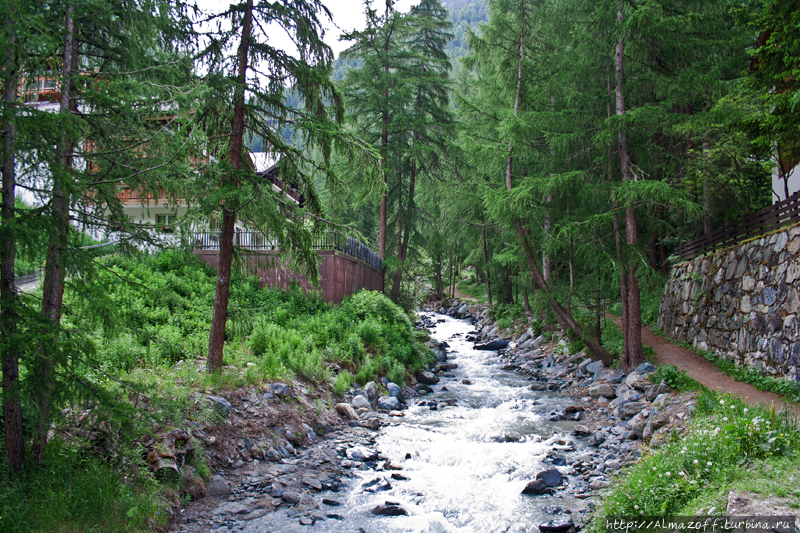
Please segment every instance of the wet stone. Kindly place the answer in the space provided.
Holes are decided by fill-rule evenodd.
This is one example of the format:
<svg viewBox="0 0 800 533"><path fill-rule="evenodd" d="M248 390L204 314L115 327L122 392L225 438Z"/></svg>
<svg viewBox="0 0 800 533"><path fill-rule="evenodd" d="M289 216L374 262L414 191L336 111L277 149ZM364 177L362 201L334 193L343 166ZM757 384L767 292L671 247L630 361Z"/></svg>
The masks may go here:
<svg viewBox="0 0 800 533"><path fill-rule="evenodd" d="M408 513L405 509L401 507L399 503L387 501L383 505L379 505L372 509L371 513L376 515L391 516L395 516L408 515Z"/></svg>
<svg viewBox="0 0 800 533"><path fill-rule="evenodd" d="M576 531L572 518L567 518L563 519L551 520L538 526L540 533L568 533Z"/></svg>

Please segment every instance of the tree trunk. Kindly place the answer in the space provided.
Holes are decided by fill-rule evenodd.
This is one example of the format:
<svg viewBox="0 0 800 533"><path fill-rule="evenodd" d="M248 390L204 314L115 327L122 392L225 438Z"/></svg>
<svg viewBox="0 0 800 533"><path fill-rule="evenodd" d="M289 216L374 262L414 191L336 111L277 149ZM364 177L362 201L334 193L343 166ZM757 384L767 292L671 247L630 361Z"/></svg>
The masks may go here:
<svg viewBox="0 0 800 533"><path fill-rule="evenodd" d="M389 73L389 37L387 36L385 41L384 50L384 74L387 78L383 94L383 110L381 120L382 124L381 143L382 152L381 159L381 167L383 175L384 189L381 199L379 214L379 236L378 251L381 261L385 259L386 250L387 226L387 196L388 192L386 188L388 184L388 179L386 170L387 160L386 152L388 148L388 125L389 119L388 115L389 95L388 79ZM390 3L387 1L385 18L387 24L389 20Z"/></svg>
<svg viewBox="0 0 800 533"><path fill-rule="evenodd" d="M627 288L627 322L623 319L625 352L622 359L622 367L625 372L629 372L645 360L641 340L641 316L640 297L637 272L638 267L637 262L631 250L638 240L638 229L635 210L632 206L626 206L625 213L626 242L628 250L624 255L623 274L626 278L627 283L625 288L621 280L621 291ZM624 83L624 42L622 28L624 0L620 0L617 17L620 26L615 54L616 84L616 115L625 116ZM620 127L619 138L619 146L622 182L628 182L632 180L629 151L626 127L623 121Z"/></svg>
<svg viewBox="0 0 800 533"><path fill-rule="evenodd" d="M563 306L555 300L551 300L550 304L551 308L561 323L572 331L592 352L596 356L609 366L612 362L610 354L590 335L586 335L580 326ZM533 252L528 242L520 218L514 215L514 221L519 243L523 250L528 266L532 282L544 292L548 291L548 285L537 265ZM524 25L520 32L519 49L519 63L517 75L517 83L514 107L514 114L517 115L519 110L523 73L524 51ZM513 188L512 173L513 151L513 139L509 143L505 181L507 190L511 192ZM524 8L521 16L524 23Z"/></svg>
<svg viewBox="0 0 800 533"><path fill-rule="evenodd" d="M411 233L415 191L416 173L417 167L415 158L412 162L409 185L408 203L406 216L402 219L404 228L402 231L402 238L399 244L399 256L400 264L395 276L392 292L392 300L396 303L399 299L401 280L402 282L402 271L406 259ZM414 132L415 140L418 135Z"/></svg>
<svg viewBox="0 0 800 533"><path fill-rule="evenodd" d="M2 357L3 417L6 462L14 472L20 472L24 462L24 445L22 423L22 412L19 385L19 360L18 345L16 340L18 299L15 287L15 253L16 239L14 226L15 216L15 187L16 183L15 166L16 134L15 120L16 112L6 117L2 129L2 204L0 214L0 342L3 346ZM13 109L18 76L16 68L15 53L16 37L13 26L14 2L8 2L9 16L5 24L11 37L6 49L6 61L4 67L5 82L3 96L4 105L8 109Z"/></svg>
<svg viewBox="0 0 800 533"><path fill-rule="evenodd" d="M484 257L485 279L486 286L487 292L487 299L489 307L493 306L492 305L492 296L490 276L490 272L488 260L488 249L486 240L485 229L485 224L482 228L482 233L483 249Z"/></svg>
<svg viewBox="0 0 800 533"><path fill-rule="evenodd" d="M57 339L63 305L64 281L69 231L70 177L73 166L74 141L64 132L57 148L60 160L58 167L52 174L53 181L51 206L52 222L44 272L43 290L41 312L52 323L53 343ZM37 409L36 426L31 452L32 461L41 465L44 459L50 422L51 398L55 377L55 361L52 347L40 346L40 359L36 365L36 378L40 385L36 393ZM74 37L74 4L68 4L65 20L66 37L64 46L61 91L60 113L68 115L77 110L76 100L70 96L73 88L72 73L77 67L77 52Z"/></svg>
<svg viewBox="0 0 800 533"><path fill-rule="evenodd" d="M235 208L226 201L223 210L216 288L207 359L207 370L211 373L222 368L223 354L232 261L236 217ZM234 174L241 169L244 127L244 112L246 75L249 57L249 51L252 21L253 0L247 0L243 21L242 32L238 55L237 89L235 94L229 162Z"/></svg>
<svg viewBox="0 0 800 533"><path fill-rule="evenodd" d="M523 291L524 309L526 314L530 314L531 312L528 293L526 284L524 281L524 276L525 272L524 267L522 260L520 260L519 265L520 272L521 278L520 277Z"/></svg>

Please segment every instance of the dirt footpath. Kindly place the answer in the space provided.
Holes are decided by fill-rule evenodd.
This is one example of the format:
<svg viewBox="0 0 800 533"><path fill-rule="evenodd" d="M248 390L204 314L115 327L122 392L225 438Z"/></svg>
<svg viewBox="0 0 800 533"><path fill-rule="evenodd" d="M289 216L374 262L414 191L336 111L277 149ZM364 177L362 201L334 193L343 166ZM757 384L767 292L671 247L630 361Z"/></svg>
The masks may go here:
<svg viewBox="0 0 800 533"><path fill-rule="evenodd" d="M787 403L783 397L774 393L761 391L746 383L736 381L731 377L720 370L712 363L692 351L676 345L653 332L650 326L642 328L642 343L651 346L655 351L659 365L674 365L680 370L687 372L692 378L710 389L736 395L744 399L747 403L754 404L763 403L767 405L773 403L777 406L790 409L800 416L800 406L793 403ZM619 326L619 319L615 317L615 321Z"/></svg>

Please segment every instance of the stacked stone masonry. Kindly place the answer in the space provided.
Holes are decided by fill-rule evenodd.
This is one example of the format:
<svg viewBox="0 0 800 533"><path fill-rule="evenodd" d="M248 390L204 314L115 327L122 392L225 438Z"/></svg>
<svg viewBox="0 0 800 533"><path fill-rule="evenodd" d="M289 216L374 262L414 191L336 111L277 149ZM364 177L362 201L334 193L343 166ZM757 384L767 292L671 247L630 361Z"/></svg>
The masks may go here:
<svg viewBox="0 0 800 533"><path fill-rule="evenodd" d="M738 364L762 369L771 375L800 381L800 294L800 224L788 229L676 265L673 269L660 303L658 324L668 337L687 342L700 349L711 351Z"/></svg>

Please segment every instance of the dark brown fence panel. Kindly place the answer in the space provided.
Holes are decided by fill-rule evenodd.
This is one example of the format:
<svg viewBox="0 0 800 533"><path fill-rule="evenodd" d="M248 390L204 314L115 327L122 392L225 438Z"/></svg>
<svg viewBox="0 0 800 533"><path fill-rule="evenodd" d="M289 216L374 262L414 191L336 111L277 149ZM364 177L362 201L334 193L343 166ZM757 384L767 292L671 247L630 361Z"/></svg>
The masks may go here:
<svg viewBox="0 0 800 533"><path fill-rule="evenodd" d="M728 225L683 244L675 249L674 255L686 260L690 260L700 255L753 238L778 229L792 223L800 222L800 191L783 200L744 217Z"/></svg>
<svg viewBox="0 0 800 533"><path fill-rule="evenodd" d="M360 261L381 272L383 267L381 258L368 247L354 238L345 236L336 231L317 238L312 242L312 248L318 250L333 250L341 252ZM256 231L236 231L234 235L234 245L244 249L262 251L278 251L278 241L267 238L263 233ZM194 250L218 250L221 231L217 230L203 232L195 232L193 239Z"/></svg>

